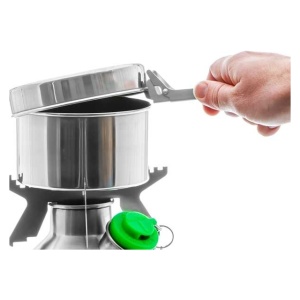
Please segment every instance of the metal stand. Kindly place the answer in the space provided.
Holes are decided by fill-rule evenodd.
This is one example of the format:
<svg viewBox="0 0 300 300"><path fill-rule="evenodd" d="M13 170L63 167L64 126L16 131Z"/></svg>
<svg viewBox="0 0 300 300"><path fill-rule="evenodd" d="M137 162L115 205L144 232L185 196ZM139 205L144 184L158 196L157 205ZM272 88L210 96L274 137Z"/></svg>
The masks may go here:
<svg viewBox="0 0 300 300"><path fill-rule="evenodd" d="M46 215L49 202L55 202L59 204L67 204L71 199L73 205L77 200L79 204L83 204L83 200L82 191L59 191L28 187L22 188L18 185L15 180L12 180L10 175L9 180L10 180L9 185L11 191L24 198L27 202L27 206L11 235L9 241L10 246L13 246L13 242L20 242L27 241L27 237L33 237L37 236L44 219ZM145 183L139 186L122 189L110 190L87 190L87 204L91 204L96 200L116 198L120 198L120 206L123 211L130 210L138 211L146 215L150 216L150 215L140 199L140 194L146 189L162 178L167 175L167 167L165 167L161 170L156 169L155 167L153 172L149 172L149 180Z"/></svg>

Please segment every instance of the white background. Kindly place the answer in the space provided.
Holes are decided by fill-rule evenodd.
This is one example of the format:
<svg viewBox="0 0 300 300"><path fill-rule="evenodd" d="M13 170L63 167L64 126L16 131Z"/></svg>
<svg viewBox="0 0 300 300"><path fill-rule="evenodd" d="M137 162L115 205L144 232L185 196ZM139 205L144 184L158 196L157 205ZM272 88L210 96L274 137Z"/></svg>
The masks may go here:
<svg viewBox="0 0 300 300"><path fill-rule="evenodd" d="M170 299L176 297L180 299L300 299L299 236L299 120L299 93L297 89L297 66L296 43L300 40L294 16L297 9L290 4L297 1L155 1L88 1L12 1L1 4L1 83L0 87L2 108L1 121L1 258L1 299L29 298L34 299L78 299L96 297L100 299ZM25 201L8 191L8 175L16 173L15 156L15 120L11 117L7 91L16 86L43 79L109 66L128 63L141 63L148 69L157 70L174 88L190 88L206 77L210 64L220 57L244 50L275 52L293 56L293 122L282 127L274 137L262 138L254 128L237 118L231 118L221 114L215 117L207 117L197 101L177 103L156 104L152 106L150 119L149 166L169 166L169 175L143 194L143 202L157 220L172 227L176 235L173 246L169 250L144 252L54 251L42 252L31 250L49 231L49 218L45 220L39 236L13 248L8 246L8 238L25 208Z"/></svg>

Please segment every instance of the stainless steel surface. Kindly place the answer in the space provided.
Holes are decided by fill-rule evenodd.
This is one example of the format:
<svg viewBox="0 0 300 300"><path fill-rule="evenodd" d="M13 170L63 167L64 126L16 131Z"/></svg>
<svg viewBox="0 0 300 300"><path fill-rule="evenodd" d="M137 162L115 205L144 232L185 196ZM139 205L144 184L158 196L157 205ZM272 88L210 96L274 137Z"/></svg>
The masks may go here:
<svg viewBox="0 0 300 300"><path fill-rule="evenodd" d="M147 85L148 89L149 90L145 91L146 96L154 101L154 103L157 103L169 101L175 101L192 100L196 99L193 93L193 89L186 89L176 90L171 87L156 71L151 72L153 71L148 70L147 75L149 76L149 80L147 80Z"/></svg>
<svg viewBox="0 0 300 300"><path fill-rule="evenodd" d="M35 249L45 250L49 249L87 249L86 245L85 216L85 205L62 205L50 204L51 208L51 225L49 234ZM98 249L99 242L105 232L106 224L111 220L111 207L112 201L98 204L91 204L87 205L87 216L89 232L88 239L88 249Z"/></svg>
<svg viewBox="0 0 300 300"><path fill-rule="evenodd" d="M109 232L109 226L110 222L108 222L106 226L106 231L104 235L102 237L99 243L99 249L102 250L123 250L112 238Z"/></svg>
<svg viewBox="0 0 300 300"><path fill-rule="evenodd" d="M148 111L151 104L146 101L120 97L98 100L58 108L39 113L31 114L17 118L17 169L19 180L22 184L29 186L49 189L68 190L84 190L84 177L86 181L86 189L115 189L140 185L148 180Z"/></svg>
<svg viewBox="0 0 300 300"><path fill-rule="evenodd" d="M144 67L139 64L131 64L129 65L124 65L95 70L78 74L66 76L54 79L46 80L14 88L10 90L10 102L13 115L17 117L26 114L64 105L67 105L90 100L122 95L138 93L143 92L145 88L145 74Z"/></svg>
<svg viewBox="0 0 300 300"><path fill-rule="evenodd" d="M85 225L86 241L86 248L88 248L88 224L87 207L87 198L86 185L86 181L84 177L84 189L83 194L84 198L85 214Z"/></svg>

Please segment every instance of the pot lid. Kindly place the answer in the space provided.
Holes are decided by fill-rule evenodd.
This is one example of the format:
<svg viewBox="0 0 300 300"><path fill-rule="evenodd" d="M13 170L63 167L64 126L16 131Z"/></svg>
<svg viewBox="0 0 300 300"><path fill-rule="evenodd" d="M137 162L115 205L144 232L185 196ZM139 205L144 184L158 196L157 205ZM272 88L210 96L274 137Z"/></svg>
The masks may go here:
<svg viewBox="0 0 300 300"><path fill-rule="evenodd" d="M91 71L38 82L14 88L10 90L10 103L13 116L17 117L34 112L42 111L48 109L96 99L139 93L143 92L146 88L146 84L144 67L140 64L130 64L100 69Z"/></svg>

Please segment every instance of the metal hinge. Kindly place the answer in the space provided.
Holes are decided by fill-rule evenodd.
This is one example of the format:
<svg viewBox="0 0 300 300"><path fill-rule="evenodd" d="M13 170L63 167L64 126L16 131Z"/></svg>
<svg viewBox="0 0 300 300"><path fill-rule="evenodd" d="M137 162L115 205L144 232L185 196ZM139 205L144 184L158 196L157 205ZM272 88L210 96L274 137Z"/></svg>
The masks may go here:
<svg viewBox="0 0 300 300"><path fill-rule="evenodd" d="M146 84L148 88L145 92L147 98L151 99L156 103L164 102L169 101L175 101L194 100L195 98L194 94L193 93L193 89L186 89L176 90L171 87L156 71L152 71L148 70L147 73L149 79Z"/></svg>

